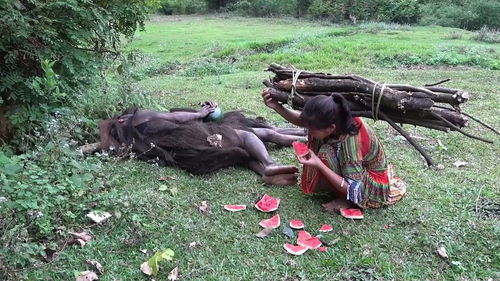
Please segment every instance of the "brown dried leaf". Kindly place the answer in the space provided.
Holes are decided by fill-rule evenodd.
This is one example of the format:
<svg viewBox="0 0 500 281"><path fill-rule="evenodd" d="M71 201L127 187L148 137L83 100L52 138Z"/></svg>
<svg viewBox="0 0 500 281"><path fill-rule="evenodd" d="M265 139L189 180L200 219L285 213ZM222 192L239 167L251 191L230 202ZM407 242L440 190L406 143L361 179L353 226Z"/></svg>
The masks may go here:
<svg viewBox="0 0 500 281"><path fill-rule="evenodd" d="M168 274L168 279L169 281L173 281L178 280L178 278L179 270L177 266L170 272L169 276Z"/></svg>
<svg viewBox="0 0 500 281"><path fill-rule="evenodd" d="M159 181L175 180L177 179L173 176L160 176Z"/></svg>
<svg viewBox="0 0 500 281"><path fill-rule="evenodd" d="M96 223L100 223L106 220L112 216L110 213L106 212L99 212L93 211L88 214L87 215L88 218L92 220L92 221Z"/></svg>
<svg viewBox="0 0 500 281"><path fill-rule="evenodd" d="M469 164L467 162L463 161L455 161L453 164L454 166L458 168L463 167L467 167Z"/></svg>
<svg viewBox="0 0 500 281"><path fill-rule="evenodd" d="M87 263L93 266L94 266L97 271L98 274L101 275L104 273L104 268L100 263L95 260L86 260L86 264Z"/></svg>
<svg viewBox="0 0 500 281"><path fill-rule="evenodd" d="M90 241L92 238L92 236L86 232L84 231L80 232L68 232L69 234L78 239L80 239L86 242Z"/></svg>
<svg viewBox="0 0 500 281"><path fill-rule="evenodd" d="M437 253L442 257L446 259L448 258L448 255L445 248L441 246L441 248L440 246L437 250Z"/></svg>
<svg viewBox="0 0 500 281"><path fill-rule="evenodd" d="M97 274L91 271L83 271L85 272L81 272L79 276L77 276L76 281L91 281L98 280L98 278Z"/></svg>
<svg viewBox="0 0 500 281"><path fill-rule="evenodd" d="M264 238L271 234L273 229L271 228L264 228L263 230L256 234L256 236L260 238Z"/></svg>
<svg viewBox="0 0 500 281"><path fill-rule="evenodd" d="M209 211L210 209L208 205L207 201L202 201L198 207L199 211L204 214L205 213Z"/></svg>
<svg viewBox="0 0 500 281"><path fill-rule="evenodd" d="M145 274L149 276L153 275L152 274L152 269L149 265L147 260L146 262L142 263L140 267L141 271Z"/></svg>

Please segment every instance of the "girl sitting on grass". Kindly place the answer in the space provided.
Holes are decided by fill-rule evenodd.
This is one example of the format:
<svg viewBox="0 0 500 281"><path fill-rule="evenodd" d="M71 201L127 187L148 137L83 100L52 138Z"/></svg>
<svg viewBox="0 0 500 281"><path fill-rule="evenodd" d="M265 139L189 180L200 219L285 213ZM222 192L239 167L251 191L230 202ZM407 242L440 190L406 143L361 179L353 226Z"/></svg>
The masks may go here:
<svg viewBox="0 0 500 281"><path fill-rule="evenodd" d="M263 95L264 103L278 113L285 119L294 124L308 129L308 141L309 153L303 156L298 157L299 162L303 164L303 168L301 184L304 193L329 192L336 194L339 198L322 206L331 211L351 207L355 205L362 208L376 208L386 205L394 204L402 198L405 193L405 185L403 181L393 177L392 166L386 164L386 159L382 145L375 133L358 117L353 117L345 99L341 95L335 94L328 96L317 96L308 101L301 112L288 109L273 99L268 91L264 90Z"/></svg>

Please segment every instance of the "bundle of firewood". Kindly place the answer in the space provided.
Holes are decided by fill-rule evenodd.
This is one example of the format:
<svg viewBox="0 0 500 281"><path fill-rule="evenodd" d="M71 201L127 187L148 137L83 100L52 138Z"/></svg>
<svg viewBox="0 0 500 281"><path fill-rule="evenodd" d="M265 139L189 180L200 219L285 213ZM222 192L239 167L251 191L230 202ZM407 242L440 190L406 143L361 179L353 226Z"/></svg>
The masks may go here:
<svg viewBox="0 0 500 281"><path fill-rule="evenodd" d="M412 139L408 133L397 124L409 124L447 132L451 130L459 132L469 137L489 143L493 142L468 133L461 129L467 125L469 118L475 121L499 134L495 129L461 110L460 105L469 99L469 93L456 89L445 88L437 86L450 80L448 79L421 87L402 84L389 84L376 82L357 75L335 75L324 73L315 73L299 70L292 67L287 68L276 64L270 64L267 70L275 73L274 78L263 82L266 87L265 91L269 92L273 98L282 103L286 103L296 109L301 109L308 100L316 95L330 95L334 93L342 95L348 102L353 115L386 121L412 144L422 155L426 160L429 166L434 165L432 160L422 147Z"/></svg>

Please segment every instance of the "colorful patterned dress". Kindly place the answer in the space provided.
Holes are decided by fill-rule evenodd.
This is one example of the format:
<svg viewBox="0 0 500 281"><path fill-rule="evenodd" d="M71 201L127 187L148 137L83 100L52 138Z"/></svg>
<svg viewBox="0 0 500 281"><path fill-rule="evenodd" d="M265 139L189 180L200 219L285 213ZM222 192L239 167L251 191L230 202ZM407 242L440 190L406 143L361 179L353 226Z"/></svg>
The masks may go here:
<svg viewBox="0 0 500 281"><path fill-rule="evenodd" d="M309 135L308 147L333 171L343 177L349 185L347 195L347 199L352 202L363 208L375 208L396 203L402 198L406 190L404 182L397 178L393 177L392 166L387 164L382 144L378 138L370 128L366 126L360 118L356 117L354 120L359 126L359 132L355 135L349 135L343 139L339 140L335 139L329 139L325 141L313 138ZM310 166L304 165L302 176L301 185L304 193L309 193L325 191L333 191L329 184L319 171Z"/></svg>

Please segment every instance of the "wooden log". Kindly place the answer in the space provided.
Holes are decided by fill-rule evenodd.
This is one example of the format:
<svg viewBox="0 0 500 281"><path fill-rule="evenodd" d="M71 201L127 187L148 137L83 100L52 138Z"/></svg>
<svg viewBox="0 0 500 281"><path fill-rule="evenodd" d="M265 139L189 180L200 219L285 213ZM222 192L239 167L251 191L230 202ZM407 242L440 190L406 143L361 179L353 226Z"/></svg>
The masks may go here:
<svg viewBox="0 0 500 281"><path fill-rule="evenodd" d="M371 85L363 82L346 79L332 79L306 78L297 80L295 87L298 92L356 92L371 96L373 93L375 88L376 99L380 91L382 90L383 86L379 84ZM380 105L390 109L402 111L408 110L427 109L432 107L435 103L428 97L413 97L405 92L394 90L385 86L383 90L383 95L380 101ZM273 87L280 90L290 92L292 87L292 80L288 79L273 83Z"/></svg>

